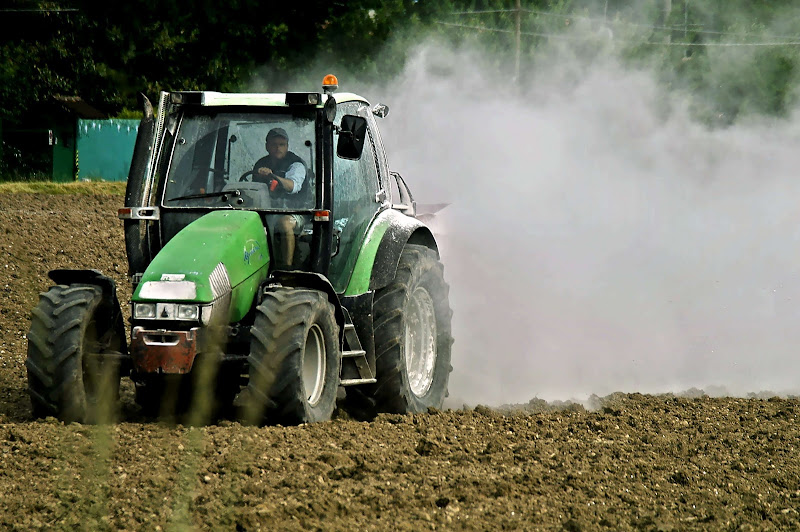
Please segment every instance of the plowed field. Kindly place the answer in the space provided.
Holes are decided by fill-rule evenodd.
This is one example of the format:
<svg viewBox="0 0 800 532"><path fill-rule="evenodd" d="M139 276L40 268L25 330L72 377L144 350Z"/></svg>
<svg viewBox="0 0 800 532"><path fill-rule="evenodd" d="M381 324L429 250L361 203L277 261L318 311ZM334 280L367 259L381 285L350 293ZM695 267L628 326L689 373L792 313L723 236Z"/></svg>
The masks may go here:
<svg viewBox="0 0 800 532"><path fill-rule="evenodd" d="M591 400L589 405L548 404L536 399L525 405L495 409L481 406L412 416L382 415L372 422L354 422L342 414L332 422L298 427L247 427L231 421L194 429L140 418L127 385L121 423L97 427L33 419L25 389L26 331L37 294L48 286L47 270L59 267L97 268L117 280L122 301L129 299L121 224L115 217L121 196L0 195L0 529L222 530L465 530L800 530L800 468L797 463L799 401L779 398L711 398L700 393L685 397L618 394Z"/></svg>

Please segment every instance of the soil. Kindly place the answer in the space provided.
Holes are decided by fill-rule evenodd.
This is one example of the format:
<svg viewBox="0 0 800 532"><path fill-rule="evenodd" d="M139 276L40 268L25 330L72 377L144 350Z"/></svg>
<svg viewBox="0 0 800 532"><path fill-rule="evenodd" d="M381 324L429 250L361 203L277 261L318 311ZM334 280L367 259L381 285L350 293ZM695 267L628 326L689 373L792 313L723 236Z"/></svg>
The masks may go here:
<svg viewBox="0 0 800 532"><path fill-rule="evenodd" d="M797 462L799 401L792 398L711 398L699 391L689 396L622 394L593 398L587 406L569 403L549 404L535 398L528 404L492 409L483 406L415 415L382 415L370 422L355 421L340 413L332 422L292 427L250 427L229 420L202 427L189 427L141 418L133 404L129 384L123 391L123 413L120 423L104 426L64 424L52 418L33 420L26 391L25 356L30 311L50 282L46 271L59 267L98 269L117 280L122 302L129 298L121 224L116 217L120 196L0 195L0 512L1 529L226 530L631 530L745 530L800 529L800 467Z"/></svg>

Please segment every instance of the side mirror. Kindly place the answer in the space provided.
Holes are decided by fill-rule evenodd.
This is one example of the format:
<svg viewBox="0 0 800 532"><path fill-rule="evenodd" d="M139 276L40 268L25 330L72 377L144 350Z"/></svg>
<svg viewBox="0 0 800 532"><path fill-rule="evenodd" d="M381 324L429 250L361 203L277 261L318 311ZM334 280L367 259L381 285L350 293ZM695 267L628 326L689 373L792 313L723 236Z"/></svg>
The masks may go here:
<svg viewBox="0 0 800 532"><path fill-rule="evenodd" d="M381 118L385 118L389 113L389 108L386 104L378 103L371 110L373 114L377 117Z"/></svg>
<svg viewBox="0 0 800 532"><path fill-rule="evenodd" d="M362 153L367 132L367 123L365 118L352 115L346 115L342 117L337 146L337 154L340 158L354 160L360 159Z"/></svg>

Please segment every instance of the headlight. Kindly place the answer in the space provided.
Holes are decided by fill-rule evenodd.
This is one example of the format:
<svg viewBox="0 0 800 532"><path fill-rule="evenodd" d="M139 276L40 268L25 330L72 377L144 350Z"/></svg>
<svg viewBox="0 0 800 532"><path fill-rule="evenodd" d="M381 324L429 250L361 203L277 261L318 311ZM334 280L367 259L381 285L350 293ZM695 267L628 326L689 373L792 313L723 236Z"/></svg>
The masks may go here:
<svg viewBox="0 0 800 532"><path fill-rule="evenodd" d="M134 310L133 314L135 319L150 319L155 318L156 312L156 305L149 303L135 303L134 306Z"/></svg>
<svg viewBox="0 0 800 532"><path fill-rule="evenodd" d="M179 305L178 308L177 315L178 319L183 320L197 320L199 315L199 309L197 305Z"/></svg>

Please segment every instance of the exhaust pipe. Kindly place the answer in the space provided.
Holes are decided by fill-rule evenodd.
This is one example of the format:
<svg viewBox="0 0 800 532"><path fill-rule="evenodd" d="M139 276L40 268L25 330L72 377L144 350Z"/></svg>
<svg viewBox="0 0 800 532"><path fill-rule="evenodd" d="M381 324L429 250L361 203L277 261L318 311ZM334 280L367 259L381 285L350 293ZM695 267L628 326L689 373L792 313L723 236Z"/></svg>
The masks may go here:
<svg viewBox="0 0 800 532"><path fill-rule="evenodd" d="M144 207L145 203L144 193L151 154L154 147L155 129L155 118L152 104L144 94L140 92L139 99L143 109L144 116L140 123L128 177L124 207ZM138 220L124 220L124 230L127 256L129 267L129 276L143 273L150 261L149 254L145 244L146 221Z"/></svg>

